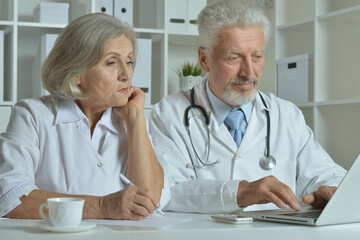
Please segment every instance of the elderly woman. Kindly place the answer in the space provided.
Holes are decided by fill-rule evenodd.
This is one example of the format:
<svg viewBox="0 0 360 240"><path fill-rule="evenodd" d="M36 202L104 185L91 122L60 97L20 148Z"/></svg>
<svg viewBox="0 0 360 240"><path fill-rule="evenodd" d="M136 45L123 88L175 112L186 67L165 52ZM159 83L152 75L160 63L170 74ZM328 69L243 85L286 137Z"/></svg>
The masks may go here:
<svg viewBox="0 0 360 240"><path fill-rule="evenodd" d="M38 99L28 99L20 101L14 106L7 130L0 135L0 215L12 218L39 218L38 209L40 204L52 197L81 197L85 199L83 218L134 219L141 219L154 212L154 210L165 205L169 198L168 184L164 184L163 171L154 153L147 133L144 112L145 95L139 88L131 86L131 82L136 60L137 51L135 34L131 27L108 15L98 13L83 16L70 23L59 36L51 52L42 67L43 86L52 94ZM137 187L127 187L119 178L120 174L125 175Z"/></svg>

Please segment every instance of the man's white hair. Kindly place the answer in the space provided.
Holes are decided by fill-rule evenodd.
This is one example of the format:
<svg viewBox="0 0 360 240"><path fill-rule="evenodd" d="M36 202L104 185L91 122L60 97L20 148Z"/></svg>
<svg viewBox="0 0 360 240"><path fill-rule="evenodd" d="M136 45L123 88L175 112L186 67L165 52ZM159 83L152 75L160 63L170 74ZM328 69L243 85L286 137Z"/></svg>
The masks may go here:
<svg viewBox="0 0 360 240"><path fill-rule="evenodd" d="M198 22L199 40L200 46L205 48L205 50L209 57L211 56L211 51L214 45L216 45L218 41L218 35L221 30L227 27L236 26L261 26L264 30L265 45L269 41L271 33L271 26L270 22L262 10L256 6L249 3L243 0L221 0L214 3L207 5L200 13L198 17Z"/></svg>

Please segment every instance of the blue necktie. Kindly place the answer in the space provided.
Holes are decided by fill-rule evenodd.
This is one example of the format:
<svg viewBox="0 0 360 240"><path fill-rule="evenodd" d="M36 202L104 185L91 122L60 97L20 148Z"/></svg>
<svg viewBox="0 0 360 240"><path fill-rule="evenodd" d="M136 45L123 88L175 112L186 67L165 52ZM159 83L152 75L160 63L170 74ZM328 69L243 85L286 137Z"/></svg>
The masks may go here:
<svg viewBox="0 0 360 240"><path fill-rule="evenodd" d="M244 114L241 108L237 109L232 109L227 116L224 121L224 122L227 127L237 146L238 148L240 144L242 139L242 133L240 129L242 122L244 119Z"/></svg>

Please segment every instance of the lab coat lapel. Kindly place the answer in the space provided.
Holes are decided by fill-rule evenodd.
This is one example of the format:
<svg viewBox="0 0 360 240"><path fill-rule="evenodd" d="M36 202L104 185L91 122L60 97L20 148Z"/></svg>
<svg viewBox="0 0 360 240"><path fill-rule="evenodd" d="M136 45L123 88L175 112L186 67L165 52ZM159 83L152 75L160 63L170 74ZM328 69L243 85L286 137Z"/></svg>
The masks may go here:
<svg viewBox="0 0 360 240"><path fill-rule="evenodd" d="M225 146L231 151L232 151L234 155L238 149L238 148L235 142L230 133L224 124L223 122L219 127L216 121L214 120L212 125L211 128L212 135L214 139L219 143L217 144L221 144Z"/></svg>
<svg viewBox="0 0 360 240"><path fill-rule="evenodd" d="M259 142L259 138L263 141L265 142L266 140L267 119L266 118L265 107L262 103L260 96L257 93L255 102L250 121L248 125L238 150L237 155L241 152L247 151L245 150L252 147L251 146L252 144L256 144Z"/></svg>
<svg viewBox="0 0 360 240"><path fill-rule="evenodd" d="M212 113L210 105L207 96L205 88L206 78L202 80L202 82L195 86L195 97L195 102L204 107L205 110L210 118L210 130L213 141L214 140L219 144L220 144L228 148L228 150L234 153L235 154L238 149L236 144L231 135L224 124L224 123L220 124L220 127L218 124L215 119L213 114ZM197 93L202 93L200 94L196 94Z"/></svg>

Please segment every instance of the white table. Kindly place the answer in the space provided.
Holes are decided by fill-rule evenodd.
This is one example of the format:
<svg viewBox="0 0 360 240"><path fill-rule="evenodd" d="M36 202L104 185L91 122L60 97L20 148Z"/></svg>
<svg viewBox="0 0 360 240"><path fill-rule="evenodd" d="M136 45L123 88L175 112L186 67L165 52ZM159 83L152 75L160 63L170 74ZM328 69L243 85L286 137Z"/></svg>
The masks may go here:
<svg viewBox="0 0 360 240"><path fill-rule="evenodd" d="M321 240L360 239L360 223L347 224L318 227L305 226L265 222L256 221L250 224L236 225L216 222L210 219L210 215L200 214L168 213L167 211L166 216L173 217L190 218L193 220L169 227L161 229L153 229L138 227L124 227L116 226L114 230L104 226L98 225L89 231L77 233L56 233L48 232L35 228L34 225L39 220L16 220L12 219L0 220L0 240L10 240L25 239L29 240L54 239L62 239L109 240L114 239L118 240L129 239L139 239L150 240L155 239L188 240L192 239L207 240L249 239L253 240L260 239L264 240L273 239L292 239L290 240L303 239L307 240L314 239Z"/></svg>

